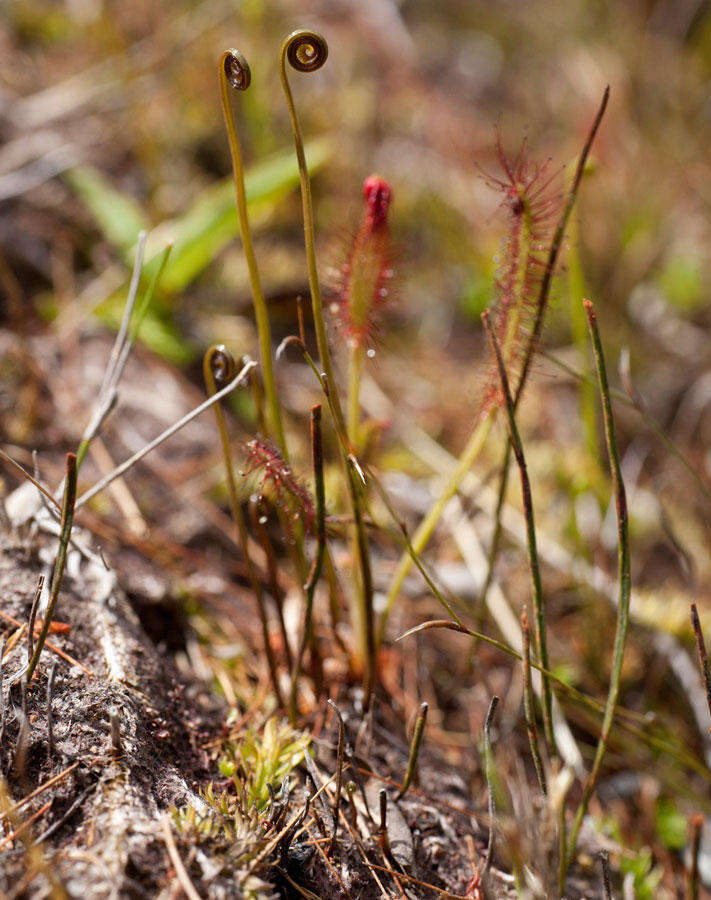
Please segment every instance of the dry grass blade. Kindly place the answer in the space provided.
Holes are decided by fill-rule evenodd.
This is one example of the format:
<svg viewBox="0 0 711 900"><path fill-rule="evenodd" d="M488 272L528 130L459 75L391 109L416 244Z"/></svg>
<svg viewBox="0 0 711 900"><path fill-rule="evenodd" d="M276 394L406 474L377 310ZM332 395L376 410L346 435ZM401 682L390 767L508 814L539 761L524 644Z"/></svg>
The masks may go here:
<svg viewBox="0 0 711 900"><path fill-rule="evenodd" d="M116 479L122 475L145 456L211 406L233 391L245 380L247 375L257 364L252 360L248 360L241 370L231 382L167 429L160 435L132 456L79 497L76 502L76 507L82 506Z"/></svg>
<svg viewBox="0 0 711 900"><path fill-rule="evenodd" d="M166 813L161 821L162 836L177 877L182 888L189 900L201 900L200 896L197 892L192 883L181 859L174 840L171 827L170 818Z"/></svg>

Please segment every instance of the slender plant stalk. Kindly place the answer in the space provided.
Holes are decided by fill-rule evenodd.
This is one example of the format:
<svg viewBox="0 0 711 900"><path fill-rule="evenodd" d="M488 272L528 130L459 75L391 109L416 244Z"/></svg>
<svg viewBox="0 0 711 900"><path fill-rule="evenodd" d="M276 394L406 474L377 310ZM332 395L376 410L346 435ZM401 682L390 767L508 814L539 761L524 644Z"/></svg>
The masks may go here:
<svg viewBox="0 0 711 900"><path fill-rule="evenodd" d="M491 865L495 839L495 821L496 808L494 792L494 762L490 732L491 726L499 701L499 696L493 695L485 720L483 729L484 737L485 773L488 791L489 834L486 853L481 872L484 876Z"/></svg>
<svg viewBox="0 0 711 900"><path fill-rule="evenodd" d="M524 713L531 752L540 788L543 795L547 795L547 782L538 744L538 731L536 723L531 673L530 638L530 629L525 606L521 617L522 633L522 660Z"/></svg>
<svg viewBox="0 0 711 900"><path fill-rule="evenodd" d="M36 668L52 622L62 581L73 522L76 499L77 481L76 454L68 453L66 459L66 471L60 530L59 546L50 585L50 591L48 605L44 615L43 624L24 676L28 685L32 678Z"/></svg>
<svg viewBox="0 0 711 900"><path fill-rule="evenodd" d="M698 900L699 894L699 855L701 840L701 834L704 818L702 814L697 813L692 816L689 821L691 833L691 856L686 891L686 900Z"/></svg>
<svg viewBox="0 0 711 900"><path fill-rule="evenodd" d="M253 246L251 230L248 215L241 147L230 101L230 87L240 91L246 90L251 82L251 74L247 61L239 51L230 48L222 54L219 65L219 77L222 111L227 132L234 177L237 211L243 247L247 262L256 320L260 350L260 357L269 414L269 434L278 444L284 458L288 461L288 451L285 440L273 366L270 323Z"/></svg>
<svg viewBox="0 0 711 900"><path fill-rule="evenodd" d="M287 36L281 46L278 64L280 78L288 109L293 133L300 180L306 256L314 326L324 387L337 432L342 435L348 434L338 394L328 342L316 259L314 217L310 182L301 130L287 73L287 62L297 71L308 73L320 69L328 57L327 41L317 32L301 29ZM360 493L352 466L349 462L349 454L343 451L349 494L356 530L357 563L360 573L358 588L358 624L360 649L363 661L365 705L369 705L376 676L376 671L372 576L367 536L362 518Z"/></svg>
<svg viewBox="0 0 711 900"><path fill-rule="evenodd" d="M538 345L546 311L551 284L570 215L574 205L582 176L589 153L603 117L609 97L609 87L607 87L583 148L565 205L552 240L539 291L533 328L526 348L520 376L514 395L514 410L518 406L529 372L532 359ZM412 539L414 551L419 555L427 545L447 504L456 492L462 480L471 468L487 438L491 427L494 410L478 420L454 470L444 486L441 493L421 523ZM411 560L404 553L392 578L378 632L379 642L384 637L388 616L405 578L411 567Z"/></svg>
<svg viewBox="0 0 711 900"><path fill-rule="evenodd" d="M345 737L345 725L340 711L334 701L328 699L328 703L334 711L337 720L338 730L335 795L333 806L333 819L334 825L328 853L331 852L336 840L339 821L340 801L342 782L344 745Z"/></svg>
<svg viewBox="0 0 711 900"><path fill-rule="evenodd" d="M326 546L324 474L321 423L321 405L317 404L311 408L311 443L315 493L316 517L316 554L304 589L306 601L301 641L293 663L289 707L289 712L292 723L296 720L298 683L300 676L306 647L313 643L313 604L316 587L322 571Z"/></svg>
<svg viewBox="0 0 711 900"><path fill-rule="evenodd" d="M496 508L494 514L494 525L487 562L487 575L480 594L479 603L479 610L480 622L484 615L487 595L493 581L496 562L498 555L503 530L502 515L506 497L510 469L511 443L507 437L505 452L500 474Z"/></svg>
<svg viewBox="0 0 711 900"><path fill-rule="evenodd" d="M395 798L397 800L401 799L406 793L411 783L416 771L417 761L424 733L428 709L428 703L424 701L421 705L419 714L416 721L410 748L408 763L403 784Z"/></svg>
<svg viewBox="0 0 711 900"><path fill-rule="evenodd" d="M239 542L247 569L249 581L253 591L259 611L264 648L267 659L270 676L277 701L281 708L284 704L280 687L276 660L270 641L265 599L261 581L255 569L249 550L248 534L238 495L234 473L229 436L222 408L218 402L214 404L215 417L220 436L231 514L237 530ZM236 367L233 358L223 345L213 345L206 351L203 362L203 374L207 393L212 398L216 393L216 376L222 381L230 380Z"/></svg>
<svg viewBox="0 0 711 900"><path fill-rule="evenodd" d="M45 579L44 575L39 575L38 582L34 595L29 617L27 639L27 659L29 664L33 654L34 646L34 639L35 621L41 595L44 587Z"/></svg>
<svg viewBox="0 0 711 900"><path fill-rule="evenodd" d="M581 302L586 292L579 243L579 231L577 217L573 216L570 221L568 239L570 248L567 257L567 268L570 317L572 337L580 361L587 360L588 346L587 324ZM581 381L579 388L579 406L585 447L591 460L599 461L597 437L596 402L595 387L592 380Z"/></svg>
<svg viewBox="0 0 711 900"><path fill-rule="evenodd" d="M691 612L692 624L695 636L700 669L703 678L709 712L711 713L711 673L709 669L709 662L696 604L692 602L690 606Z"/></svg>
<svg viewBox="0 0 711 900"><path fill-rule="evenodd" d="M629 613L631 586L627 503L615 433L610 394L603 352L593 304L585 299L584 304L589 326L597 370L602 402L606 440L616 502L618 526L618 558L620 593L611 678L601 733L592 767L571 830L568 848L567 863L569 867L574 855L579 831L598 778L609 739L621 682L623 658L629 622Z"/></svg>
<svg viewBox="0 0 711 900"><path fill-rule="evenodd" d="M262 520L259 501L256 497L250 500L250 519L253 531L256 536L265 555L269 587L277 611L288 668L291 672L292 656L284 614L283 604L284 594L279 584L278 571L278 566L274 549L266 529Z"/></svg>
<svg viewBox="0 0 711 900"><path fill-rule="evenodd" d="M612 900L611 875L609 861L609 854L607 850L602 850L600 853L600 859L602 871L603 900Z"/></svg>
<svg viewBox="0 0 711 900"><path fill-rule="evenodd" d="M363 367L364 347L355 345L349 348L348 373L348 419L347 423L348 435L351 445L358 450L360 446L360 387Z"/></svg>
<svg viewBox="0 0 711 900"><path fill-rule="evenodd" d="M508 421L509 435L513 451L520 473L523 501L527 532L527 543L532 581L535 622L535 636L537 657L544 668L549 670L544 603L538 558L531 488L522 444L515 419L514 404L509 385L509 381L499 343L491 326L489 311L485 310L481 317L496 359ZM543 676L543 706L544 732L549 752L555 752L555 742L552 725L552 696L549 678Z"/></svg>

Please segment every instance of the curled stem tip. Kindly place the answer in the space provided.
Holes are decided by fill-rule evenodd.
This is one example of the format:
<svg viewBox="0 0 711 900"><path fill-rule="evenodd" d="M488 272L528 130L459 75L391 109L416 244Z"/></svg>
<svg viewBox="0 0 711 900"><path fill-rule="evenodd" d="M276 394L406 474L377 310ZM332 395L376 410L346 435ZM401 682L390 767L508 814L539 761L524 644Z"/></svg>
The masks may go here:
<svg viewBox="0 0 711 900"><path fill-rule="evenodd" d="M318 32L307 29L297 29L286 37L282 45L282 58L284 54L290 65L297 71L307 73L315 71L322 67L328 58L328 45L324 37Z"/></svg>
<svg viewBox="0 0 711 900"><path fill-rule="evenodd" d="M258 334L263 377L268 406L270 433L285 455L286 448L281 417L281 413L273 370L270 325L254 250L248 214L241 146L230 103L229 87L241 91L247 90L251 83L251 71L243 54L235 49L228 49L222 54L219 65L219 75L221 102L232 162L237 214L242 242L247 263Z"/></svg>
<svg viewBox="0 0 711 900"><path fill-rule="evenodd" d="M328 342L315 249L314 219L311 189L301 130L287 73L287 60L291 67L300 72L313 72L322 67L328 57L328 48L325 38L317 32L300 28L286 37L282 44L279 56L279 74L290 117L299 172L307 265L313 317L320 363L317 374L328 400L337 433L341 441L347 473L349 492L355 523L358 563L361 575L359 610L361 622L361 649L364 659L364 692L368 706L375 677L375 643L373 609L373 587L368 544L363 521L361 500L348 457L346 424L338 394Z"/></svg>
<svg viewBox="0 0 711 900"><path fill-rule="evenodd" d="M248 89L251 83L251 71L246 59L242 53L234 48L230 48L223 53L221 59L221 67L225 77L230 85L233 89L243 91Z"/></svg>

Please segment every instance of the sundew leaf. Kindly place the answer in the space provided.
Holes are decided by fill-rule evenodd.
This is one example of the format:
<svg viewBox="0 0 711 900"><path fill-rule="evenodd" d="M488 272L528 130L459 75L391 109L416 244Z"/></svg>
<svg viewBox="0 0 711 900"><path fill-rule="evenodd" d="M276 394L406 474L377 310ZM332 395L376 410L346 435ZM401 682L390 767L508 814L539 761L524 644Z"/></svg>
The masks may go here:
<svg viewBox="0 0 711 900"><path fill-rule="evenodd" d="M68 170L64 176L74 190L90 210L105 238L126 254L134 246L139 232L148 227L148 218L138 203L128 195L117 190L101 172L90 166L84 165Z"/></svg>

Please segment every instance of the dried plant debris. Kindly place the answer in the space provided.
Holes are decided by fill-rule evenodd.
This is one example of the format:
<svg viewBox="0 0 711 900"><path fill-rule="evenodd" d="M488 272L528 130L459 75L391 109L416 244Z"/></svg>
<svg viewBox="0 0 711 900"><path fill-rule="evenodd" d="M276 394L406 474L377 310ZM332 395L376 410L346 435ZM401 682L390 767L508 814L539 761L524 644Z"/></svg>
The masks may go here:
<svg viewBox="0 0 711 900"><path fill-rule="evenodd" d="M194 788L203 773L203 758L198 748L199 722L187 707L175 671L148 640L110 569L70 548L67 574L57 607L57 618L70 626L47 643L33 681L24 688L19 682L9 687L13 671L21 668L26 648L21 642L5 653L3 703L8 707L0 752L0 765L12 814L5 817L1 840L28 818L50 800L50 805L32 827L31 836L47 835L38 847L70 894L78 895L86 885L90 896L108 896L112 888L129 890L136 880L147 890L157 887L167 871L155 832L159 813L168 806L195 797ZM0 589L2 593L2 627L14 632L12 621L27 622L39 571L55 551L51 541L5 532L0 535ZM0 868L0 887L7 892L24 877L41 896L41 872L33 879L32 856L20 841L8 841ZM51 719L48 723L48 679L53 676ZM50 644L82 665L73 665L50 649Z"/></svg>

